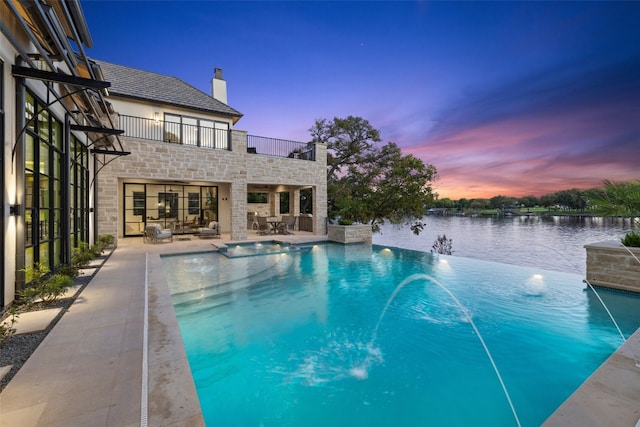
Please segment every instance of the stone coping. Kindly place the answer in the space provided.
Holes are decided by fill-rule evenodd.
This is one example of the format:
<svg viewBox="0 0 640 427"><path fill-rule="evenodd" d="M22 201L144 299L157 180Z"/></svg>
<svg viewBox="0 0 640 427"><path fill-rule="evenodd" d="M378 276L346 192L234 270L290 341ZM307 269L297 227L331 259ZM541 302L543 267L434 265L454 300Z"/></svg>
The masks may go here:
<svg viewBox="0 0 640 427"><path fill-rule="evenodd" d="M606 240L608 241L603 241L586 244L585 243L584 248L605 248L609 250L615 251L619 251L624 253L628 253L628 249L635 253L637 252L640 253L640 248L636 247L627 247L623 246L619 240Z"/></svg>

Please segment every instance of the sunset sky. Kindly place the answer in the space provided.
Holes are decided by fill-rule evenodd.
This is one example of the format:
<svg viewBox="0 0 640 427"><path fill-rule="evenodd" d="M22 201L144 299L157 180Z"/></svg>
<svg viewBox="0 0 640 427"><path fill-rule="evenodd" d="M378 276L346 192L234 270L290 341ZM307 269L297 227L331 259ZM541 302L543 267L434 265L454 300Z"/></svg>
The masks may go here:
<svg viewBox="0 0 640 427"><path fill-rule="evenodd" d="M392 142L437 168L440 176L434 188L444 198L541 195L563 189L598 187L604 179L619 181L640 178L640 2L485 2L283 1L81 1L95 45L86 52L90 57L180 78L209 94L214 67L222 68L228 86L228 104L245 114L235 127L255 135L306 141L315 119L354 116L363 117L381 132L384 142Z"/></svg>

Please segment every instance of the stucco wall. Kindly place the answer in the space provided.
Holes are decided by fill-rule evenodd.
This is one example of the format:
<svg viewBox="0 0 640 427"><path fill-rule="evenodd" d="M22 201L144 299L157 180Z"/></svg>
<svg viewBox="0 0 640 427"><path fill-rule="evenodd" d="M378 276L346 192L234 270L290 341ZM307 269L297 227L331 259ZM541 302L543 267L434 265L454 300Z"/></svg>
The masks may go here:
<svg viewBox="0 0 640 427"><path fill-rule="evenodd" d="M629 248L635 257L617 241L607 241L586 245L585 246L587 252L586 279L593 285L625 290L629 291L640 292L640 254L640 248Z"/></svg>
<svg viewBox="0 0 640 427"><path fill-rule="evenodd" d="M116 159L103 168L98 175L97 198L98 229L100 234L110 234L122 236L122 196L118 186L123 180L134 181L151 180L191 182L207 185L230 184L231 192L227 207L220 201L219 211L226 209L230 217L231 239L244 240L247 236L247 183L256 184L302 186L314 186L316 190L314 204L314 234L324 234L327 208L326 191L326 146L320 144L316 148L316 161L310 161L251 154L246 152L247 133L236 129L232 133L232 151L197 147L156 141L140 140L123 137L123 149L132 153Z"/></svg>

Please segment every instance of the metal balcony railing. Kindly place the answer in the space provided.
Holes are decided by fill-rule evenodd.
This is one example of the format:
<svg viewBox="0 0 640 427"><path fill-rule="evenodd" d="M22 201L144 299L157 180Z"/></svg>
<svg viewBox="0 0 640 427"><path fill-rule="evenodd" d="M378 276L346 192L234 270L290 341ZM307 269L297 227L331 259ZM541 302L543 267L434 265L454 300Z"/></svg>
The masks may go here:
<svg viewBox="0 0 640 427"><path fill-rule="evenodd" d="M124 136L141 139L167 142L208 148L230 150L231 146L230 130L179 123L160 120L149 119L133 116L119 115L119 127L125 131Z"/></svg>
<svg viewBox="0 0 640 427"><path fill-rule="evenodd" d="M257 154L314 161L316 160L315 144L272 138L251 135L247 135L247 152Z"/></svg>
<svg viewBox="0 0 640 427"><path fill-rule="evenodd" d="M119 128L125 131L124 136L133 138L174 143L216 149L231 150L231 131L227 129L222 129L139 117L123 115L119 115ZM247 135L247 152L255 154L315 161L316 159L315 144L259 136Z"/></svg>

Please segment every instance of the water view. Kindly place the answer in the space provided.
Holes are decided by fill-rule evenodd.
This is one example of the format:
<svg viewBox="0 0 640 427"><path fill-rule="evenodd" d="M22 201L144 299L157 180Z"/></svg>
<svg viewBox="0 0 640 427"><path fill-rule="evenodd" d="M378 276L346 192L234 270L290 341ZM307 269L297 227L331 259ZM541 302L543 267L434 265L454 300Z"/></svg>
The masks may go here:
<svg viewBox="0 0 640 427"><path fill-rule="evenodd" d="M593 292L586 290L580 274L521 266L379 246L323 244L301 252L235 258L209 253L162 257L185 346L207 425L223 426L390 426L444 425L449 426L539 426L623 341ZM640 325L639 295L603 290L601 294L626 337Z"/></svg>
<svg viewBox="0 0 640 427"><path fill-rule="evenodd" d="M606 240L618 240L634 227L629 219L613 218L556 216L551 217L533 216L491 217L427 216L423 219L425 227L420 236L414 236L408 226L402 227L386 224L382 229L382 233L374 234L374 243L429 252L438 235L452 239L453 255L574 273L585 275L586 254L584 245Z"/></svg>

